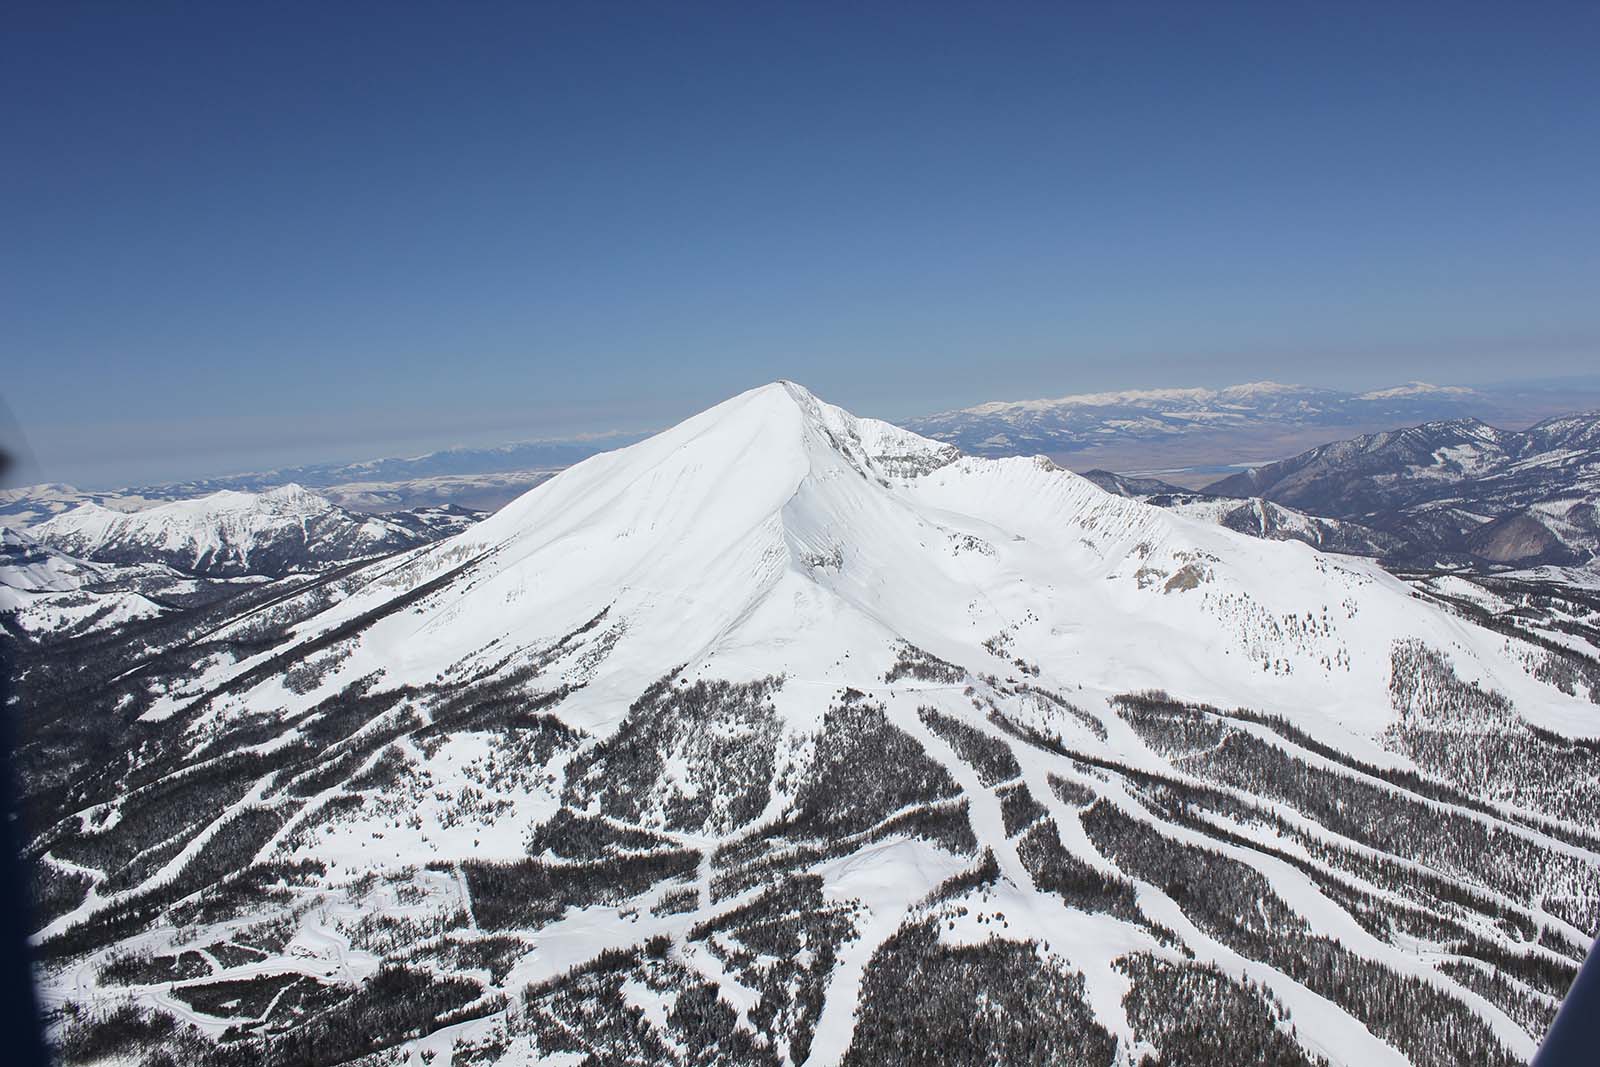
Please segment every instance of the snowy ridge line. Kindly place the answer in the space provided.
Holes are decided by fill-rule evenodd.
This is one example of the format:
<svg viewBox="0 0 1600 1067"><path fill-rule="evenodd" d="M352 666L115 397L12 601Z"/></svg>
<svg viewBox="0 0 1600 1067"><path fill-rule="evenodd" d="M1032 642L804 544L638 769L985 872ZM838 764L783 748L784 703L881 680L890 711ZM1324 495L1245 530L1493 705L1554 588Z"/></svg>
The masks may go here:
<svg viewBox="0 0 1600 1067"><path fill-rule="evenodd" d="M433 539L422 530L373 516L358 516L293 483L261 493L223 491L192 500L175 500L137 511L116 511L91 501L55 515L30 529L31 537L80 558L106 564L158 561L190 574L217 577L263 574L280 577L331 562L383 555Z"/></svg>

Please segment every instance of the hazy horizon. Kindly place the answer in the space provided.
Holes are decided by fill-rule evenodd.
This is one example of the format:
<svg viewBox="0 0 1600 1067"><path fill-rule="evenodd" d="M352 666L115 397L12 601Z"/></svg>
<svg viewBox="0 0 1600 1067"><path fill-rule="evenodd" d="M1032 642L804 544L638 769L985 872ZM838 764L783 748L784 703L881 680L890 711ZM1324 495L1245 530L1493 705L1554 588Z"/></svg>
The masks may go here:
<svg viewBox="0 0 1600 1067"><path fill-rule="evenodd" d="M14 416L9 416L0 396L0 444L11 450L14 463L1 488L60 482L93 491L174 484L312 466L352 464L394 459L410 459L453 450L484 450L528 444L561 445L615 439L622 443L663 429L762 382L751 382L692 407L670 413L658 422L575 430L568 434L516 433L485 427L472 434L434 432L345 444L310 442L251 451L264 462L253 465L199 459L188 465L164 459L126 469L113 462L84 463L75 476L57 476L40 460ZM1471 383L1451 380L1429 381L1434 386L1467 386L1483 394L1486 421L1493 421L1492 411L1510 411L1501 428L1516 429L1550 415L1589 409L1600 403L1600 374ZM943 408L891 414L865 408L853 409L854 414L899 422L939 412L964 409L995 401L1050 400L1092 393L1139 392L1168 389L1219 389L1265 381L1359 394L1422 380L1415 377L1377 380L1345 388L1265 377L1215 383L1173 382L1109 386L1091 390L1048 390L1029 395L972 397ZM1182 437L1159 447L1121 447L1106 452L1107 466L1125 471L1169 463L1174 448L1181 448ZM1250 439L1237 458L1257 461L1291 453L1326 440L1310 428L1283 437L1282 452L1262 451L1268 438ZM1351 422L1346 433L1335 428L1340 438L1392 426ZM1206 453L1194 459L1201 465L1236 461ZM145 470L145 477L117 477L117 469ZM835 403L836 397L819 391L822 398Z"/></svg>

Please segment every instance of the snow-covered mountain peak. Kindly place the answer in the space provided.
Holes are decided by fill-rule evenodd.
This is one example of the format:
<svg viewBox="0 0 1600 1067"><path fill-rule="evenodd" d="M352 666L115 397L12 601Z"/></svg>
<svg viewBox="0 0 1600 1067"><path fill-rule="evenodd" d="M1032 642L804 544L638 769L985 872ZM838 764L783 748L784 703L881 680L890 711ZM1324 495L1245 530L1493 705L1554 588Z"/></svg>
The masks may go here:
<svg viewBox="0 0 1600 1067"><path fill-rule="evenodd" d="M830 462L823 457L828 450L865 474L894 477L920 473L953 460L958 453L952 447L881 420L860 417L825 401L800 384L789 380L780 380L748 391L713 407L682 424L683 429L753 420L765 436L761 448L772 453L796 447L805 449L811 462Z"/></svg>
<svg viewBox="0 0 1600 1067"><path fill-rule="evenodd" d="M214 575L282 574L315 560L325 562L388 552L420 543L420 535L379 518L356 516L300 486L291 484L259 493L225 490L195 499L178 500L131 512L116 511L89 500L30 529L35 538L79 558L107 563L160 562L190 573Z"/></svg>
<svg viewBox="0 0 1600 1067"><path fill-rule="evenodd" d="M654 532L676 526L694 527L702 538L717 543L724 533L744 532L782 518L780 513L795 500L805 481L824 484L846 477L885 485L932 471L957 459L958 450L878 420L860 418L823 401L797 383L781 381L744 392L642 442L579 463L518 500L464 535L472 543L487 546L527 536L541 541L568 529L592 532L618 521L631 531L643 522Z"/></svg>
<svg viewBox="0 0 1600 1067"><path fill-rule="evenodd" d="M330 501L316 493L296 483L290 483L264 491L255 497L258 505L289 511L297 511L309 514L321 513L332 506ZM248 497L252 494L244 493L238 495Z"/></svg>
<svg viewBox="0 0 1600 1067"><path fill-rule="evenodd" d="M436 559L475 559L475 580L460 587L461 604L424 626L426 648L416 653L447 666L505 634L536 644L553 627L569 629L604 611L626 620L630 634L655 635L631 655L627 684L644 684L677 665L742 638L733 631L768 624L759 608L770 601L833 602L813 587L820 573L867 582L879 551L912 539L920 521L904 492L910 482L957 460L956 450L876 420L858 418L791 382L778 382L743 393L638 444L598 456L570 468L429 555Z"/></svg>
<svg viewBox="0 0 1600 1067"><path fill-rule="evenodd" d="M1509 692L1539 690L1530 702L1551 726L1571 722L1575 707L1502 662L1497 636L1475 633L1414 600L1405 586L1372 565L1316 554L1300 544L1267 542L1115 495L1043 458L979 459L826 403L798 386L780 382L741 394L641 443L584 461L523 496L491 518L417 556L395 580L403 588L441 582L422 606L374 625L349 672L383 666L392 678L429 679L542 660L572 632L606 619L605 659L573 661L562 677L591 685L565 705L583 729L609 729L625 705L616 702L688 664L689 675L744 679L784 673L866 691L879 683L902 641L951 662L973 665L994 657L984 640L1015 648L1024 661L1071 665L1071 681L1113 692L1154 686L1212 702L1305 708L1314 726L1377 736L1390 722L1387 673L1374 669L1352 678L1344 663L1384 664L1395 641L1457 646L1463 673ZM358 597L329 616L329 626L374 608L379 601ZM1164 654L1129 664L1127 649L1155 644Z"/></svg>

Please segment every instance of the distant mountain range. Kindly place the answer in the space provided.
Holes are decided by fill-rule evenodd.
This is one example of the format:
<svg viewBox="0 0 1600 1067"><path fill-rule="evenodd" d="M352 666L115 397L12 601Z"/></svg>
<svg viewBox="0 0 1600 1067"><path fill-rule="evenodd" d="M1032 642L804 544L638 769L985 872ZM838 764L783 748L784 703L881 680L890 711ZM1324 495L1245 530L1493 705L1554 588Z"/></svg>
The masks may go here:
<svg viewBox="0 0 1600 1067"><path fill-rule="evenodd" d="M1071 469L1164 470L1163 476L1193 488L1240 463L1268 462L1335 438L1415 423L1471 416L1518 427L1592 401L1600 405L1600 378L1581 378L1559 383L1514 383L1476 388L1418 382L1361 392L1268 382L1249 383L1221 388L1177 388L1077 394L1053 399L995 402L902 421L905 428L980 456L1048 454ZM110 490L85 490L58 482L0 491L0 522L27 527L87 501L123 512L226 490L256 492L287 484L299 484L354 512L381 513L449 504L490 513L563 469L596 453L632 444L643 434L612 433L562 440L538 440L345 463L319 463L205 479Z"/></svg>
<svg viewBox="0 0 1600 1067"><path fill-rule="evenodd" d="M1600 411L1552 418L1523 431L1504 431L1472 418L1437 421L1327 444L1220 480L1205 488L1208 494L1231 497L1256 497L1318 516L1354 523L1400 538L1404 547L1385 553L1405 561L1466 562L1519 565L1584 563L1600 552Z"/></svg>
<svg viewBox="0 0 1600 1067"><path fill-rule="evenodd" d="M1470 388L1413 382L1401 386L1360 393L1266 381L1218 389L1200 388L1137 390L1070 395L1061 398L989 403L908 420L903 425L921 435L954 444L974 456L1070 452L1093 446L1170 438L1176 435L1263 426L1301 427L1370 424L1392 425L1463 414L1490 406L1490 398Z"/></svg>
<svg viewBox="0 0 1600 1067"><path fill-rule="evenodd" d="M194 499L167 502L124 513L88 500L26 530L0 524L0 629L26 642L56 642L225 601L257 586L296 582L356 562L415 548L460 533L484 515L450 505L394 512L382 517L353 513L302 487L291 485L259 493L222 491Z"/></svg>
<svg viewBox="0 0 1600 1067"><path fill-rule="evenodd" d="M1194 489L1155 479L1091 469L1084 476L1103 490L1259 538L1300 541L1324 551L1372 557L1408 571L1466 568L1479 574L1554 565L1585 568L1560 580L1585 586L1597 585L1600 526L1595 517L1600 476L1600 414L1552 418L1525 431L1502 431L1473 418L1444 420L1337 442ZM65 639L236 596L250 583L316 573L360 559L405 550L462 532L486 513L446 503L363 515L325 498L337 491L288 486L260 493L225 490L194 499L159 501L148 490L90 494L64 486L41 486L0 496L0 518L41 520L23 529L0 529L0 624L30 641ZM512 496L553 475L545 471L521 481L514 472L503 475L441 475L381 490L369 485L366 506L421 497L419 485L448 483L447 496L471 485ZM370 468L404 473L385 461Z"/></svg>
<svg viewBox="0 0 1600 1067"><path fill-rule="evenodd" d="M190 574L208 577L234 577L251 574L275 577L351 559L387 554L438 539L425 524L403 525L373 516L358 516L295 484L259 493L224 491L190 500L173 501L135 512L119 512L90 501L29 529L32 537L79 559L108 564L161 563Z"/></svg>
<svg viewBox="0 0 1600 1067"><path fill-rule="evenodd" d="M1317 446L1205 485L1202 465L1180 469L1185 484L1090 469L1089 478L1115 494L1145 499L1261 537L1301 540L1331 551L1370 555L1409 566L1574 564L1587 561L1600 546L1594 513L1595 416L1550 417L1525 431L1495 429L1482 416L1499 412L1514 421L1569 396L1584 397L1593 384L1579 379L1566 392L1525 387L1472 388L1416 382L1361 393L1264 381L1221 388L1162 389L1080 394L1055 399L990 403L907 421L905 427L971 454L989 456L1049 454L1079 470L1098 459L1165 456L1180 461L1230 451L1283 455L1273 447L1315 441ZM0 522L31 528L77 508L76 526L116 527L115 515L220 492L258 492L293 481L345 511L397 518L402 529L383 544L397 548L420 509L469 517L496 510L575 461L637 439L638 435L610 435L581 440L539 441L341 464L316 464L200 481L108 491L85 491L56 483L0 492ZM86 531L73 540L59 522L42 537L70 552L85 548ZM1377 423L1384 429L1325 445L1340 429ZM1256 499L1251 507L1227 499Z"/></svg>
<svg viewBox="0 0 1600 1067"><path fill-rule="evenodd" d="M28 527L43 522L53 516L90 502L114 510L132 512L182 497L163 491L151 496L145 496L132 489L86 490L65 483L42 483L16 488L0 489L0 522L15 527Z"/></svg>
<svg viewBox="0 0 1600 1067"><path fill-rule="evenodd" d="M1405 541L1399 536L1353 522L1322 517L1259 498L1241 500L1200 490L1190 490L1152 478L1129 477L1102 470L1092 470L1082 475L1105 490L1127 498L1136 499L1240 532L1271 540L1296 540L1330 552L1387 558L1405 547Z"/></svg>

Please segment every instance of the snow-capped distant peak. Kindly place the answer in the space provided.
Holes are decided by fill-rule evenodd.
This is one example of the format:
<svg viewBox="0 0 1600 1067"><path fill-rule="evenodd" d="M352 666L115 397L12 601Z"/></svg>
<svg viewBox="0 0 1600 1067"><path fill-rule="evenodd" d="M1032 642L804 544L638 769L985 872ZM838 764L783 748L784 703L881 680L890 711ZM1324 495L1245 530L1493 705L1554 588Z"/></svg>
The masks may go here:
<svg viewBox="0 0 1600 1067"><path fill-rule="evenodd" d="M1009 412L1043 411L1065 408L1088 408L1156 406L1178 403L1189 405L1213 403L1219 400L1242 401L1309 392L1321 392L1308 387L1265 380L1220 388L1188 387L1125 390L1072 394L1050 399L988 402L960 410L965 413L986 415Z"/></svg>
<svg viewBox="0 0 1600 1067"><path fill-rule="evenodd" d="M1333 389L1263 380L1220 388L1181 388L1130 390L1074 394L1049 399L991 402L907 421L910 429L978 454L997 455L1036 452L1053 453L1123 443L1159 440L1186 432L1361 424L1401 417L1439 418L1462 413L1462 404L1478 396L1467 388L1413 383L1358 395Z"/></svg>
<svg viewBox="0 0 1600 1067"><path fill-rule="evenodd" d="M259 493L226 490L194 499L173 501L131 513L118 512L89 501L34 527L31 532L39 540L81 558L108 563L160 562L191 573L218 576L285 573L316 563L324 563L393 551L418 543L420 534L380 519L355 516L298 485L290 484Z"/></svg>
<svg viewBox="0 0 1600 1067"><path fill-rule="evenodd" d="M1469 387L1459 386L1441 386L1419 381L1412 381L1402 385L1358 394L1357 399L1368 401L1409 397L1433 396L1438 397L1467 397L1475 395L1475 391Z"/></svg>

